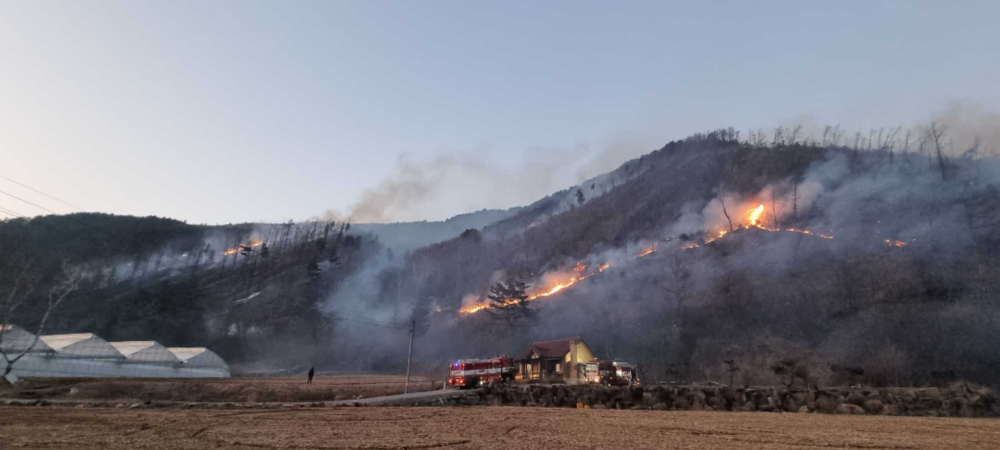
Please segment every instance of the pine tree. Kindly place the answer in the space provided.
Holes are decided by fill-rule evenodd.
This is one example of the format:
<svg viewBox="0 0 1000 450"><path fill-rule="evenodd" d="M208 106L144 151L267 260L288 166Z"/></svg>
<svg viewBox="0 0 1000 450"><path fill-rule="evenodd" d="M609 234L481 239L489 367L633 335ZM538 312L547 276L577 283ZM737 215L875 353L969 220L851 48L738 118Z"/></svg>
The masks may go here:
<svg viewBox="0 0 1000 450"><path fill-rule="evenodd" d="M528 296L525 291L529 286L518 280L511 280L506 284L498 282L490 288L489 301L489 308L486 309L494 320L502 321L507 324L508 330L513 334L515 323L525 321L531 318L534 312L529 307Z"/></svg>

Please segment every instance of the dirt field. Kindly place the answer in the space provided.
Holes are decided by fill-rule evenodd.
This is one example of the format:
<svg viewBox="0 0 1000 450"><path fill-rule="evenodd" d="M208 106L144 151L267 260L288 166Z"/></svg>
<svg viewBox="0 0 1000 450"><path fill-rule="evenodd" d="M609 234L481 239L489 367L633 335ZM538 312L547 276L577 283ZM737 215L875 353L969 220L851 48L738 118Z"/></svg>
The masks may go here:
<svg viewBox="0 0 1000 450"><path fill-rule="evenodd" d="M237 377L222 379L202 379L68 378L48 378L26 379L12 387L0 382L0 398L13 399L114 400L204 402L304 402L327 401L381 396L403 393L406 378L395 375L339 375L334 376L317 376L312 385L305 384L305 377L271 377L267 378ZM410 392L431 390L432 381L425 377L411 377ZM436 387L440 388L441 380Z"/></svg>
<svg viewBox="0 0 1000 450"><path fill-rule="evenodd" d="M959 449L1000 447L1000 420L975 419L851 416L803 414L635 411L554 409L505 407L345 408L304 408L265 410L185 410L181 409L145 410L49 407L41 408L0 408L0 448L78 449L83 448L142 449L182 448L189 449L230 448L414 449L433 448L481 449L552 448L594 449L602 448L639 449L680 448L743 449L862 448L869 449Z"/></svg>

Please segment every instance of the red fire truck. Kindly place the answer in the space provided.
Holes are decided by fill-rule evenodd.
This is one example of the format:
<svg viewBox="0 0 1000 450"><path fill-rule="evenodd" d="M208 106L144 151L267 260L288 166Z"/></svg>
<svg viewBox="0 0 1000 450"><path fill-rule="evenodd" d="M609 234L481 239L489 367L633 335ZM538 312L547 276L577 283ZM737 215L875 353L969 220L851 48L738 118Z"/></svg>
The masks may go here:
<svg viewBox="0 0 1000 450"><path fill-rule="evenodd" d="M515 373L515 369L509 356L501 355L492 358L482 359L461 359L450 362L450 374L447 385L462 388L472 388L490 384L509 383L513 381Z"/></svg>

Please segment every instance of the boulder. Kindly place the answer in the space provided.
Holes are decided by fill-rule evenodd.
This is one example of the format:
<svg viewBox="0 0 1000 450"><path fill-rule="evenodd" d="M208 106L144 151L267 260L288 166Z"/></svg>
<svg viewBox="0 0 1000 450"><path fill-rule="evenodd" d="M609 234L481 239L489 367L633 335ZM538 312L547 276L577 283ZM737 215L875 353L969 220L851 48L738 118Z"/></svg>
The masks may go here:
<svg viewBox="0 0 1000 450"><path fill-rule="evenodd" d="M843 403L838 406L836 410L838 414L851 415L864 415L865 413L864 409L856 405L848 403Z"/></svg>
<svg viewBox="0 0 1000 450"><path fill-rule="evenodd" d="M796 412L800 409L800 405L793 396L787 396L784 403L783 407L785 412Z"/></svg>
<svg viewBox="0 0 1000 450"><path fill-rule="evenodd" d="M815 410L825 413L833 413L837 410L838 405L836 400L829 396L824 394L825 395L819 395L815 403Z"/></svg>
<svg viewBox="0 0 1000 450"><path fill-rule="evenodd" d="M848 403L856 406L863 407L867 399L862 393L855 391L850 393L846 400L847 404Z"/></svg>
<svg viewBox="0 0 1000 450"><path fill-rule="evenodd" d="M630 388L631 394L631 400L634 402L640 402L643 398L645 390L642 386L634 386Z"/></svg>
<svg viewBox="0 0 1000 450"><path fill-rule="evenodd" d="M884 407L884 404L880 400L874 399L869 399L864 402L864 410L869 414L880 414Z"/></svg>

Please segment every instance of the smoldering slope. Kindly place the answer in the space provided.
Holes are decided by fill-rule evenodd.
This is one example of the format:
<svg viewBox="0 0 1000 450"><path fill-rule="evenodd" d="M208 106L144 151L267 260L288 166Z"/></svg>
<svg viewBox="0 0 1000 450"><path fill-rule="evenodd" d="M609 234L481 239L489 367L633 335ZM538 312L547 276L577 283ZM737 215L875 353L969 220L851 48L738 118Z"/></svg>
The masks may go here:
<svg viewBox="0 0 1000 450"><path fill-rule="evenodd" d="M753 228L741 230L708 246L687 250L669 246L631 266L615 269L546 306L534 333L545 338L588 333L600 354L633 360L647 367L647 376L658 378L676 365L684 366L680 372L693 379L725 379L724 359L741 359L746 383L771 382L769 366L785 356L807 361L824 381L832 377L830 366L867 363L869 372L915 382L924 373L959 367L982 382L993 363L990 350L1000 343L995 332L1000 310L989 294L998 282L985 272L970 274L967 270L981 268L998 229L988 213L970 211L969 203L995 196L1000 173L996 159L962 161L946 183L930 161L922 157L857 175L846 169L849 157L842 151L811 167L800 186L805 199L800 207L807 212L799 227L834 234L830 240L790 232L769 232ZM728 205L740 215L754 205L771 203L767 195L783 189L770 185L758 195ZM726 226L712 214L720 199L712 199L702 212L704 230ZM787 197L775 201L778 206L791 203ZM776 220L789 224L780 209Z"/></svg>
<svg viewBox="0 0 1000 450"><path fill-rule="evenodd" d="M482 312L471 316L430 310L417 337L414 355L417 366L433 371L452 358L515 353L531 341L582 335L600 356L626 359L641 364L647 377L660 380L669 374L694 379L724 379L722 359L740 359L744 383L773 383L768 366L784 356L806 361L823 380L832 379L831 366L852 361L871 361L870 373L888 372L915 384L925 372L964 364L973 378L996 363L987 354L1000 343L996 334L981 330L999 329L1000 311L986 296L998 281L990 276L997 265L986 246L996 244L997 223L979 203L995 201L1000 170L997 158L952 158L945 182L931 155L854 152L843 148L831 151L798 178L775 181L751 196L728 193L690 202L677 220L665 225L660 237L601 251L551 270L565 271L580 261L592 266L611 261L613 267L556 295L532 302L537 317L509 331ZM383 271L398 269L402 263L385 261L373 264L331 297L360 299L349 307L384 321L399 322L404 314L418 307L420 286L408 286L395 304L387 307L374 281ZM337 353L355 354L359 349L403 362L406 334L350 324L342 328ZM708 245L684 250L686 243L701 243L718 229L730 226L718 212L723 201L738 224L748 225L744 214L755 206L765 204L764 228L794 227L832 234L834 239L746 227ZM657 251L642 258L635 258L646 247ZM988 266L976 274L968 271L978 264ZM385 362L380 369L402 368ZM982 362L970 368L968 361L978 358ZM332 312L343 307L331 302Z"/></svg>

